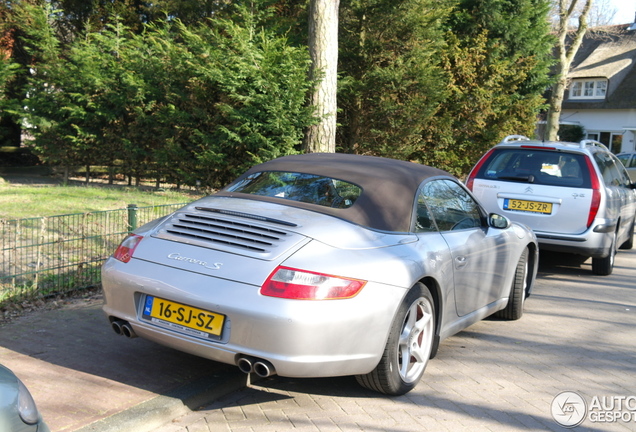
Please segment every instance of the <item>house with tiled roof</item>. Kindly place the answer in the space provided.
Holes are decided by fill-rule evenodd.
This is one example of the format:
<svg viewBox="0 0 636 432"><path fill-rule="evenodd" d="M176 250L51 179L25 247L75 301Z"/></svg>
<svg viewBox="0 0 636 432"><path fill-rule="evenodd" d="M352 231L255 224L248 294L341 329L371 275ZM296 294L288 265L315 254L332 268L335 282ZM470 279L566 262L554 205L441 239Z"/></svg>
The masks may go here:
<svg viewBox="0 0 636 432"><path fill-rule="evenodd" d="M575 124L583 127L588 139L593 139L604 143L615 153L635 150L636 137L636 23L595 28L588 31L574 59L568 75L568 88L564 96L560 120L561 124Z"/></svg>

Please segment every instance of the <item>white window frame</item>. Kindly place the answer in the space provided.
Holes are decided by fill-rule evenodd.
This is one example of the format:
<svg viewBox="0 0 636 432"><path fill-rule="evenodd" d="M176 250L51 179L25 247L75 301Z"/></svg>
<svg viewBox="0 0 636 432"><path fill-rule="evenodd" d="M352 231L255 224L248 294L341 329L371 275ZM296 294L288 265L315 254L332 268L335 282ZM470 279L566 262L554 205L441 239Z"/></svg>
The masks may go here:
<svg viewBox="0 0 636 432"><path fill-rule="evenodd" d="M577 79L572 81L569 91L569 99L605 99L607 93L608 81L607 79Z"/></svg>
<svg viewBox="0 0 636 432"><path fill-rule="evenodd" d="M625 132L597 131L587 131L585 139L597 141L602 143L608 147L615 154L626 151L628 151L624 149L625 139ZM621 147L618 149L615 148L616 146L615 138L621 136ZM609 143L603 142L608 140L606 139L609 138Z"/></svg>

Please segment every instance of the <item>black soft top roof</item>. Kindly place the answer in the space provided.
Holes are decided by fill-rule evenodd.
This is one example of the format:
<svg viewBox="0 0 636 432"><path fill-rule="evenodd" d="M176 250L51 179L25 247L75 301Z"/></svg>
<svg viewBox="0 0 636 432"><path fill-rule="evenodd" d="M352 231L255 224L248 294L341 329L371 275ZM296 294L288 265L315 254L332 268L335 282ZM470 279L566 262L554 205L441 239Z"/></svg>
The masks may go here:
<svg viewBox="0 0 636 432"><path fill-rule="evenodd" d="M234 192L229 192L224 188L216 196L238 197L271 202L310 210L331 215L377 230L397 232L407 232L410 228L415 196L417 190L422 181L428 178L438 176L452 177L448 172L416 163L378 157L333 153L311 153L282 157L254 166L236 180L233 184L256 172L272 171L304 173L323 176L350 182L362 188L363 192L351 207L344 209L331 208L313 204L257 195Z"/></svg>

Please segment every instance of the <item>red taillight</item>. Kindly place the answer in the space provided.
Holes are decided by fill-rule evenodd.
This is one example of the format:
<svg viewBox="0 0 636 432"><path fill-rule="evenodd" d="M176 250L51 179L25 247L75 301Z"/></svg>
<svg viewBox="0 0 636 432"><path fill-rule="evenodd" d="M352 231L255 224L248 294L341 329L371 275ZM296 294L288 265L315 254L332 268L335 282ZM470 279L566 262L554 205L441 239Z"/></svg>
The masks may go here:
<svg viewBox="0 0 636 432"><path fill-rule="evenodd" d="M489 159L490 155L494 152L495 148L492 148L481 158L469 174L466 182L466 186L469 190L473 191L473 184L477 174L480 170L485 162Z"/></svg>
<svg viewBox="0 0 636 432"><path fill-rule="evenodd" d="M125 263L128 263L132 257L135 249L143 237L135 234L129 234L121 243L118 247L113 255L114 258Z"/></svg>
<svg viewBox="0 0 636 432"><path fill-rule="evenodd" d="M595 171L594 167L589 157L585 157L586 162L591 181L592 193L592 197L587 223L587 227L589 228L595 219L599 209L600 205L601 196L600 189L600 183Z"/></svg>
<svg viewBox="0 0 636 432"><path fill-rule="evenodd" d="M319 273L306 271L285 267L279 266L269 277L262 286L261 291L262 295L289 299L306 300L315 300L344 299L353 297L359 293L366 283L366 281L346 278Z"/></svg>

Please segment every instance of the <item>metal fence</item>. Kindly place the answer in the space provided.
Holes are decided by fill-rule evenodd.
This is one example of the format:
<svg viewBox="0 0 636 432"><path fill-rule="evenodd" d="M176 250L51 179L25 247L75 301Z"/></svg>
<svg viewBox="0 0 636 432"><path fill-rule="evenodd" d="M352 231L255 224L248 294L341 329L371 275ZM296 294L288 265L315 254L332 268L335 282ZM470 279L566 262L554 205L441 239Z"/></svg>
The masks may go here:
<svg viewBox="0 0 636 432"><path fill-rule="evenodd" d="M125 209L46 217L9 220L0 220L0 242L1 246L0 265L0 306L8 299L17 300L32 297L44 297L90 287L100 283L100 267L107 257L111 255L126 234L145 223L170 213L186 204L181 204L141 207L132 204Z"/></svg>

